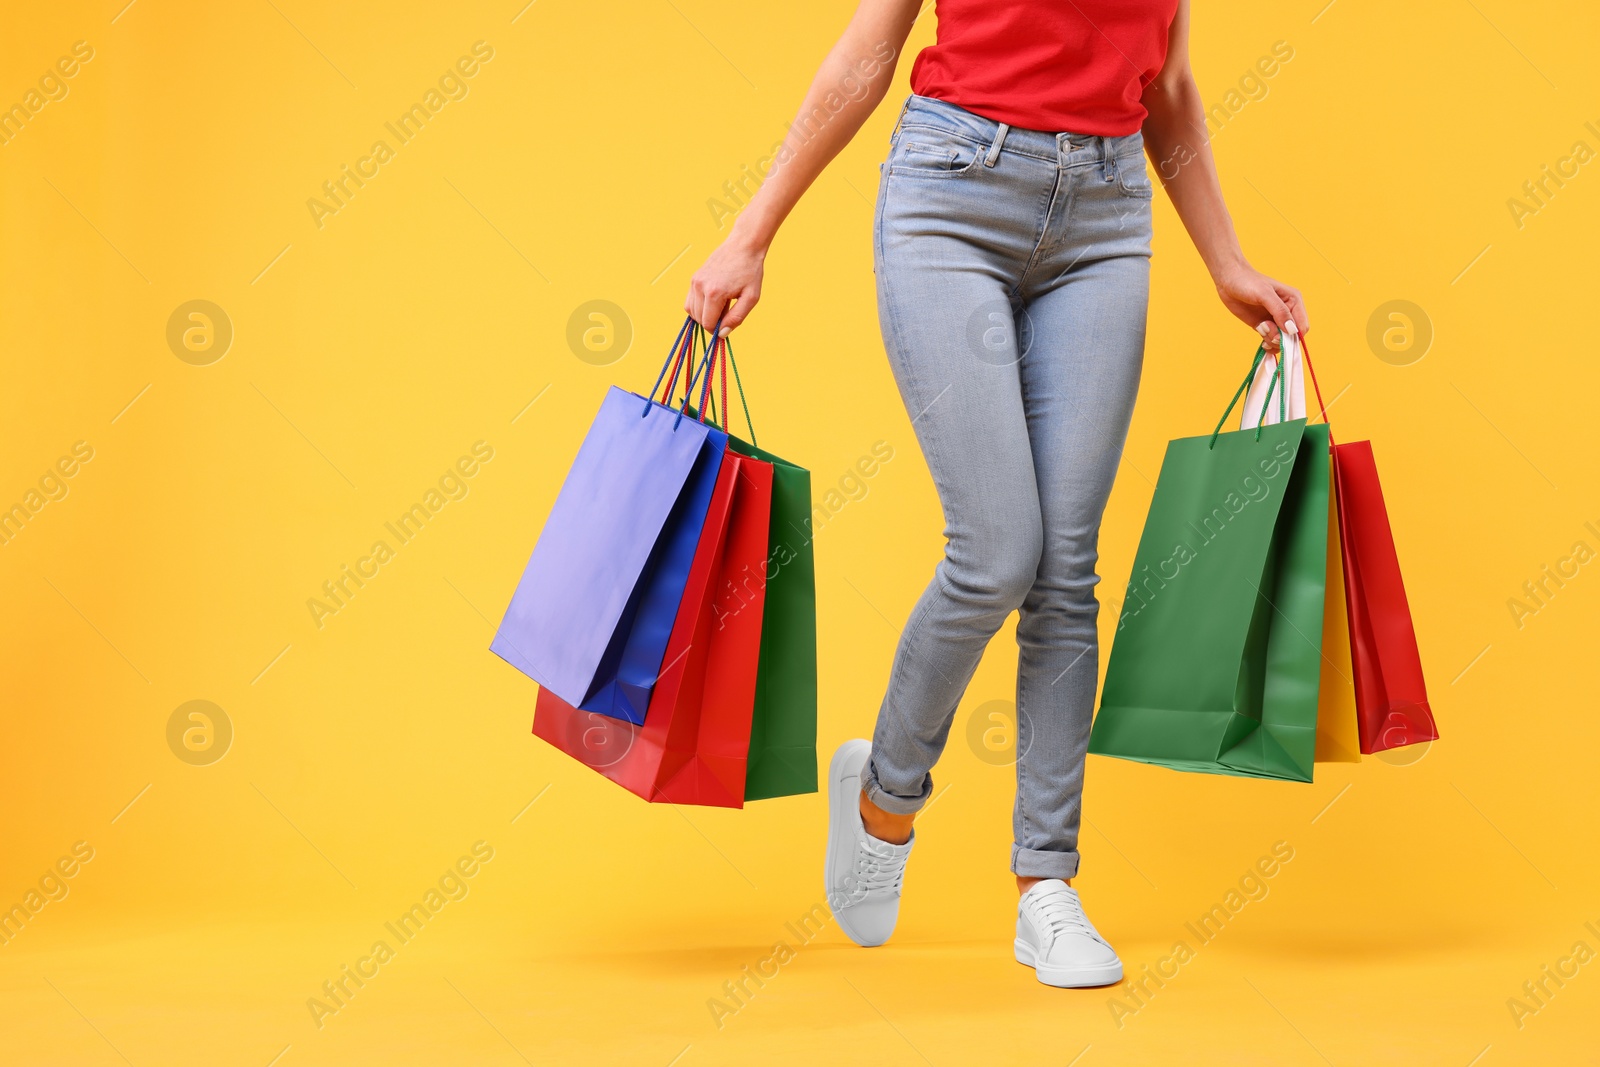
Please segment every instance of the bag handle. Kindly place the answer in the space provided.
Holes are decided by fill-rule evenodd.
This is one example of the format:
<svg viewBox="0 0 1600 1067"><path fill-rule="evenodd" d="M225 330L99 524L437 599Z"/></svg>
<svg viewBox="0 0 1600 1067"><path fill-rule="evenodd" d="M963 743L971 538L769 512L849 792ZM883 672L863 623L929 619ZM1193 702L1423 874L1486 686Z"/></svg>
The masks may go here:
<svg viewBox="0 0 1600 1067"><path fill-rule="evenodd" d="M1263 409L1258 422L1256 439L1259 440L1261 428L1264 426L1267 408L1270 404L1275 385L1279 401L1279 422L1286 421L1286 400L1288 389L1287 377L1283 372L1284 361L1282 355L1282 349L1280 346L1280 355L1276 361L1273 374L1269 381L1268 391L1263 404Z"/></svg>
<svg viewBox="0 0 1600 1067"><path fill-rule="evenodd" d="M746 398L731 345L731 338L718 338L713 343L713 348L720 346L721 390L722 398L720 411L714 404L711 410L713 421L726 432L731 421L731 412L728 401L728 373L731 366L734 380L744 414L752 445L758 445Z"/></svg>
<svg viewBox="0 0 1600 1067"><path fill-rule="evenodd" d="M703 350L703 329L690 318L680 330L679 337L670 356L670 376L664 371L656 384L659 389L662 377L666 377L666 385L659 402L670 409L676 407L680 410L693 400L694 385L700 381L700 375L704 368L703 355L696 356L697 345ZM682 398L677 397L681 379L683 390ZM656 399L654 388L649 398L653 403Z"/></svg>
<svg viewBox="0 0 1600 1067"><path fill-rule="evenodd" d="M670 406L670 399L676 384L677 377L684 362L687 344L693 344L689 329L694 320L690 317L686 317L652 388L647 399L654 402L657 391L668 376L668 370L671 369L671 378L667 383L667 389L661 403ZM646 412L649 406L647 402Z"/></svg>
<svg viewBox="0 0 1600 1067"><path fill-rule="evenodd" d="M667 385L660 402L671 410L680 375L684 378L684 395L678 406L678 418L674 423L674 429L687 410L697 383L703 387L698 413L699 421L705 422L705 405L713 369L711 363L712 349L705 346L703 329L692 316L687 316L674 342L643 407L642 416L647 416L664 380ZM697 340L705 354L697 361L693 360Z"/></svg>
<svg viewBox="0 0 1600 1067"><path fill-rule="evenodd" d="M1265 412L1267 421L1286 421L1291 418L1301 419L1315 415L1315 407L1305 404L1309 393L1305 388L1300 341L1292 325L1281 333L1281 344L1277 353L1268 350L1264 364L1256 370L1242 400L1242 413L1238 429L1248 429L1261 424L1261 415ZM1280 370L1276 383L1280 393L1280 399L1275 413L1270 403L1271 371Z"/></svg>
<svg viewBox="0 0 1600 1067"><path fill-rule="evenodd" d="M1256 429L1255 439L1259 442L1267 413L1275 390L1277 392L1279 405L1279 422L1286 421L1286 398L1288 384L1283 372L1283 361L1281 357L1276 360L1262 404L1261 414ZM1213 449L1223 426L1253 380L1265 356L1265 340L1256 351L1250 368L1213 431L1207 449Z"/></svg>
<svg viewBox="0 0 1600 1067"><path fill-rule="evenodd" d="M1265 342L1263 341L1256 351L1250 368L1220 419L1210 439L1208 447L1213 449L1222 427L1226 422L1232 411L1246 391L1265 355ZM1271 384L1269 384L1269 401Z"/></svg>
<svg viewBox="0 0 1600 1067"><path fill-rule="evenodd" d="M679 422L687 410L690 398L697 382L701 384L701 395L697 410L697 419L704 424L706 420L706 405L710 392L711 380L715 369L712 360L716 344L707 345L701 328L696 322L686 349L691 349L695 339L699 339L704 350L704 355L687 381L683 403L679 410L678 418ZM722 320L720 316L711 333L714 339L720 330ZM704 373L703 382L700 376ZM674 429L678 426L675 420Z"/></svg>
<svg viewBox="0 0 1600 1067"><path fill-rule="evenodd" d="M1309 353L1309 348L1304 337L1300 337L1299 341L1301 348L1301 352L1312 381L1318 405L1324 424L1329 425L1329 443L1331 448L1334 442L1329 419Z"/></svg>

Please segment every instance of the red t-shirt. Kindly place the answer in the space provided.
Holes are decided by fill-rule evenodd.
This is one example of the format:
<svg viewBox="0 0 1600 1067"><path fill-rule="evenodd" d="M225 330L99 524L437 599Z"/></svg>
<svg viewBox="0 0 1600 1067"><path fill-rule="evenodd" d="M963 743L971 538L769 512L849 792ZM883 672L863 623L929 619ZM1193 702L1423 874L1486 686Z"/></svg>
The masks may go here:
<svg viewBox="0 0 1600 1067"><path fill-rule="evenodd" d="M946 101L995 121L1026 129L1120 137L1138 131L1147 113L1140 101L1144 87L1158 74L1165 61L1169 28L1179 0L936 0L937 41L917 56L910 79L914 93Z"/></svg>

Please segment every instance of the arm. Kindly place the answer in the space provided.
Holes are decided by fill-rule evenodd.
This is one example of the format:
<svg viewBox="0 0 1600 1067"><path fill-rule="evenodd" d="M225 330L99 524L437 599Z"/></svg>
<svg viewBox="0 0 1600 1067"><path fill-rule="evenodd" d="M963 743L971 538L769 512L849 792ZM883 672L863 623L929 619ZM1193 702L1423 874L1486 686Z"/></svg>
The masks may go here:
<svg viewBox="0 0 1600 1067"><path fill-rule="evenodd" d="M736 220L730 234L695 273L685 305L686 311L709 330L721 321L724 336L743 321L759 301L765 257L778 229L798 201L832 159L848 144L885 95L893 77L895 65L919 8L919 0L861 0L849 25L820 66L770 173Z"/></svg>
<svg viewBox="0 0 1600 1067"><path fill-rule="evenodd" d="M1223 198L1205 126L1204 106L1192 74L1188 51L1189 0L1182 0L1169 31L1168 57L1160 74L1146 87L1142 100L1149 113L1143 127L1146 150L1228 310L1264 336L1270 350L1276 351L1279 329L1307 332L1310 324L1300 292L1255 270L1246 260Z"/></svg>

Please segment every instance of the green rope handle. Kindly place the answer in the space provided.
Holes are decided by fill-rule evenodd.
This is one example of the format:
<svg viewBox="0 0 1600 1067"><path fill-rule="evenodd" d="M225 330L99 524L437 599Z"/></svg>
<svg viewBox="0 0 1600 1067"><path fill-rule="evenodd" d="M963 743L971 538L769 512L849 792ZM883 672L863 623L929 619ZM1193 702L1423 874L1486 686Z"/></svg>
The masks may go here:
<svg viewBox="0 0 1600 1067"><path fill-rule="evenodd" d="M1259 441L1265 424L1266 415L1276 390L1278 399L1279 422L1286 421L1286 397L1288 385L1283 369L1283 356L1281 346L1279 355L1275 362L1267 393L1264 397L1254 439ZM1215 428L1208 444L1208 449L1214 449L1215 443L1230 414L1253 380L1265 355L1265 342L1258 346L1249 370Z"/></svg>
<svg viewBox="0 0 1600 1067"><path fill-rule="evenodd" d="M737 389L750 434L752 447L757 445L756 435L751 420L746 398L742 388L742 384L731 345L731 338L725 338L723 342L727 353L729 364L732 368Z"/></svg>
<svg viewBox="0 0 1600 1067"><path fill-rule="evenodd" d="M750 421L750 403L744 396L744 384L739 377L739 362L733 358L733 346L727 338L722 338L722 346L728 356L728 364L733 370L733 383L739 390L739 406L744 409L744 426L749 427L750 433L750 443L755 446L755 423ZM725 435L728 430L728 412L717 410L717 395L713 394L706 401L707 419ZM728 383L728 371L725 366L722 371L723 387ZM707 339L701 338L703 347ZM716 340L709 343L716 345Z"/></svg>
<svg viewBox="0 0 1600 1067"><path fill-rule="evenodd" d="M1286 400L1289 384L1285 373L1281 378L1279 384L1279 422L1287 421L1286 410ZM1285 356L1284 348L1280 336L1280 347L1277 361L1280 372L1283 368Z"/></svg>
<svg viewBox="0 0 1600 1067"><path fill-rule="evenodd" d="M1234 408L1252 380L1265 354L1265 345L1264 340L1256 352L1251 367L1220 419L1211 437L1208 448L1213 448L1223 426Z"/></svg>
<svg viewBox="0 0 1600 1067"><path fill-rule="evenodd" d="M1255 440L1259 441L1265 421L1267 411L1270 406L1272 396L1275 387L1279 386L1282 367L1281 350L1280 357L1276 362L1272 376L1269 380L1268 392L1264 398L1261 412L1255 436ZM1280 422L1284 421L1285 414L1284 397L1286 386L1286 382L1283 387L1277 389L1279 398Z"/></svg>
<svg viewBox="0 0 1600 1067"><path fill-rule="evenodd" d="M738 369L729 337L720 340L727 355L727 364L732 367L733 375L750 436L750 443L754 446L758 444ZM719 411L714 391L709 394L706 402L708 421L724 432L729 432L728 417L729 413ZM700 343L702 354L719 342L710 338L697 325L696 336ZM723 368L725 384L727 369ZM715 373L714 365L709 373Z"/></svg>

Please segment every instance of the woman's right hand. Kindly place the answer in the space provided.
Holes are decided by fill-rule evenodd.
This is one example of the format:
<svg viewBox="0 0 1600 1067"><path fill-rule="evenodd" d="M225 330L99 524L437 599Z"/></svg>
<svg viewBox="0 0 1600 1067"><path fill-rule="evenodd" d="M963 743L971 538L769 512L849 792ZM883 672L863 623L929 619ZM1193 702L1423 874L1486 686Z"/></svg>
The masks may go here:
<svg viewBox="0 0 1600 1067"><path fill-rule="evenodd" d="M709 331L719 327L722 337L742 323L759 301L763 276L766 248L747 244L735 233L714 251L694 274L685 304L686 312Z"/></svg>

